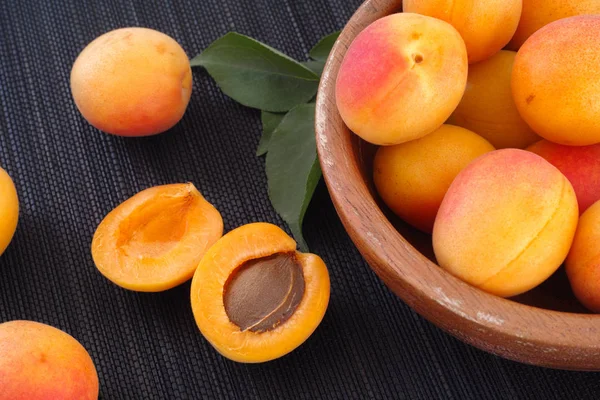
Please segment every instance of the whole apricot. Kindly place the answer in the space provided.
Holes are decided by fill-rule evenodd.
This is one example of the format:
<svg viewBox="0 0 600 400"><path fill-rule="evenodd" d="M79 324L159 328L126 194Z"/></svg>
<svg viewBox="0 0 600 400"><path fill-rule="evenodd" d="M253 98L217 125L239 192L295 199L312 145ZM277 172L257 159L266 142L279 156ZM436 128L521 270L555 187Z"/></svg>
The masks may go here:
<svg viewBox="0 0 600 400"><path fill-rule="evenodd" d="M576 16L550 23L533 34L523 45L516 56L511 81L513 95L518 111L529 126L538 134L549 141L566 145L580 146L600 143L600 69L597 64L600 59L600 48L597 41L600 36L600 16Z"/></svg>
<svg viewBox="0 0 600 400"><path fill-rule="evenodd" d="M597 313L600 313L600 249L598 246L600 239L600 201L595 203L591 206L581 215L573 243L566 261L566 272L573 291L578 300L587 308Z"/></svg>
<svg viewBox="0 0 600 400"><path fill-rule="evenodd" d="M123 136L144 136L158 134L171 128L183 117L191 95L192 81L191 69L187 55L175 40L163 33L147 28L130 27L118 29L104 34L92 41L79 55L72 67L70 81L73 98L83 117L93 126L107 133Z"/></svg>
<svg viewBox="0 0 600 400"><path fill-rule="evenodd" d="M0 255L4 252L11 241L17 228L19 211L19 202L16 190L13 182L10 177L4 169L0 168Z"/></svg>
<svg viewBox="0 0 600 400"><path fill-rule="evenodd" d="M37 322L16 320L0 324L0 400L97 400L99 393L99 381L93 361L87 351L76 339L64 332L51 326Z"/></svg>
<svg viewBox="0 0 600 400"><path fill-rule="evenodd" d="M315 330L323 318L327 308L330 294L330 283L328 271L322 259L315 254L296 252L296 242L277 226L266 223L252 223L237 228L226 234L210 248L200 263L193 278L191 288L191 305L196 322L202 334L216 350L226 357L237 362L252 363L264 362L278 358L292 351L303 343Z"/></svg>
<svg viewBox="0 0 600 400"><path fill-rule="evenodd" d="M335 92L337 107L344 122L351 130L363 139L374 144L385 145L398 144L424 136L439 128L457 106L465 90L468 65L464 43L458 32L448 23L430 17L406 13L388 15L372 23L357 36L347 50L338 73Z"/></svg>
<svg viewBox="0 0 600 400"><path fill-rule="evenodd" d="M470 64L484 60L495 54L509 42L517 28L521 14L523 0L403 0L403 8L405 12L422 14L443 20L453 25L461 35L465 42L469 61Z"/></svg>
<svg viewBox="0 0 600 400"><path fill-rule="evenodd" d="M498 149L505 148L524 148L540 139L521 117L513 100L511 88L511 76L516 52L502 50L486 60L469 66L466 90L461 101L448 122L472 130L487 140Z"/></svg>
<svg viewBox="0 0 600 400"><path fill-rule="evenodd" d="M520 149L502 149L485 154L467 166L452 183L441 205L435 221L433 232L433 249L440 266L457 277L487 292L504 297L514 296L529 290L541 283L556 271L566 258L574 236L579 215L576 196L570 183L559 170L538 155Z"/></svg>
<svg viewBox="0 0 600 400"><path fill-rule="evenodd" d="M600 144L585 146L567 146L561 145L544 140L542 140L527 148L527 150L540 155L561 171L571 183L575 191L578 201L580 214L584 212L594 203L600 199Z"/></svg>
<svg viewBox="0 0 600 400"><path fill-rule="evenodd" d="M535 32L546 25L557 20L573 16L589 14L600 14L600 0L578 0L574 1L558 0L522 0L523 4L521 16L517 29L507 48L517 51L526 40Z"/></svg>
<svg viewBox="0 0 600 400"><path fill-rule="evenodd" d="M378 149L374 159L373 171L374 183L379 194L388 207L396 214L410 224L427 233L431 233L438 209L451 183L461 170L478 157L495 149L490 143L476 134L464 128L450 125L443 125L438 129L423 138L393 146L385 146Z"/></svg>
<svg viewBox="0 0 600 400"><path fill-rule="evenodd" d="M111 211L102 221L95 232L92 242L92 256L98 271L112 282L124 288L137 291L150 292L164 291L191 279L200 261L206 252L223 234L223 222L219 211L206 200L192 183L155 186L144 190L130 198Z"/></svg>

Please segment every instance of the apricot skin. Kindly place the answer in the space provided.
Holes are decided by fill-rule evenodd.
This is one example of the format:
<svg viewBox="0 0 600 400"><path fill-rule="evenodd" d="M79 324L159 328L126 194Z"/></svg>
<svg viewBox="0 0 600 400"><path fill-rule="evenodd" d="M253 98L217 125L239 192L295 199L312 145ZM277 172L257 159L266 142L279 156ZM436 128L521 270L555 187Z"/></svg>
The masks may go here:
<svg viewBox="0 0 600 400"><path fill-rule="evenodd" d="M0 256L5 251L12 239L17 228L19 211L19 202L16 190L13 182L4 169L0 168Z"/></svg>
<svg viewBox="0 0 600 400"><path fill-rule="evenodd" d="M223 234L223 220L217 209L207 202L192 183L155 186L141 191L118 206L105 217L96 230L92 243L92 254L96 267L105 277L121 287L134 291L153 292L163 291L174 287L192 278L197 266L208 248L214 244Z"/></svg>
<svg viewBox="0 0 600 400"><path fill-rule="evenodd" d="M513 95L518 111L529 126L542 137L553 142L566 145L581 146L600 143L600 69L597 64L600 59L600 48L597 44L600 36L600 16L577 16L560 20L547 25L532 35L523 45L516 56L511 81Z"/></svg>
<svg viewBox="0 0 600 400"><path fill-rule="evenodd" d="M83 117L93 126L107 133L123 136L144 136L158 134L171 128L183 117L191 95L192 81L191 69L187 55L178 43L170 37L160 32L145 28L132 27L119 29L104 34L92 41L80 54L72 67L70 81L73 98Z"/></svg>
<svg viewBox="0 0 600 400"><path fill-rule="evenodd" d="M464 169L452 183L440 207L433 229L433 247L439 265L455 276L487 292L504 297L514 296L531 289L541 283L556 271L567 256L576 228L579 214L575 194L570 183L557 169L541 157L527 151L516 149L504 149L491 152L480 157Z"/></svg>
<svg viewBox="0 0 600 400"><path fill-rule="evenodd" d="M229 320L224 305L223 297L225 284L236 269L249 260L270 256L277 253L295 252L297 243L277 226L267 223L252 223L237 228L223 236L216 244L211 247L203 258L192 280L191 293L192 310L197 324L202 334L220 354L234 361L245 363L259 363L273 360L291 352L303 343L317 328L324 316L328 305L330 292L330 283L328 271L321 258L313 254L296 252L296 256L302 267L305 284L304 294L302 300L293 314L287 321L268 331L257 333L250 331L241 331L239 327Z"/></svg>
<svg viewBox="0 0 600 400"><path fill-rule="evenodd" d="M374 182L378 192L386 204L396 214L410 224L427 233L431 233L436 215L443 198L451 183L458 173L472 161L483 154L494 150L493 146L483 138L466 129L450 125L442 125L439 129L422 138L394 146L379 147L374 160Z"/></svg>
<svg viewBox="0 0 600 400"><path fill-rule="evenodd" d="M97 400L99 393L99 381L93 361L84 347L75 339L66 333L51 326L31 321L11 321L0 324L0 389L0 400Z"/></svg>
<svg viewBox="0 0 600 400"><path fill-rule="evenodd" d="M545 140L541 140L526 149L541 156L560 170L571 183L577 196L580 213L584 212L594 203L600 199L600 144L585 146L566 146L553 143Z"/></svg>
<svg viewBox="0 0 600 400"><path fill-rule="evenodd" d="M521 17L516 32L506 48L517 51L528 38L538 30L550 23L568 17L587 14L600 14L600 0L577 0L573 1L561 0L523 0L523 5Z"/></svg>
<svg viewBox="0 0 600 400"><path fill-rule="evenodd" d="M470 65L465 93L460 103L448 122L471 130L486 139L498 149L507 148L524 148L541 138L527 125L520 115L513 100L511 88L511 76L516 52L502 50L490 58L476 64Z"/></svg>
<svg viewBox="0 0 600 400"><path fill-rule="evenodd" d="M380 145L393 145L416 139L432 132L441 126L458 104L464 92L468 67L464 42L456 30L448 23L432 18L415 14L402 13L387 16L376 21L363 30L354 40L346 52L337 77L336 86L336 103L341 116L347 126L365 141Z"/></svg>
<svg viewBox="0 0 600 400"><path fill-rule="evenodd" d="M591 206L581 215L571 250L570 251L566 261L566 272L570 282L573 292L580 302L588 309L600 314L600 251L598 244L600 241L600 202L596 202Z"/></svg>
<svg viewBox="0 0 600 400"><path fill-rule="evenodd" d="M517 28L521 14L522 0L403 0L403 8L404 12L416 13L426 15L446 21L455 27L461 35L465 42L470 64L484 60L495 54L509 42Z"/></svg>

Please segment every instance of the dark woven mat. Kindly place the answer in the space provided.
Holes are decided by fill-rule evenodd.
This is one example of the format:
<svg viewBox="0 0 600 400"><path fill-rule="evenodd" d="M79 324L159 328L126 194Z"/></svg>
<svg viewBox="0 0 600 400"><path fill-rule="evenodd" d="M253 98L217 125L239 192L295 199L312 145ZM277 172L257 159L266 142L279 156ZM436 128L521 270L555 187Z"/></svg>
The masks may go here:
<svg viewBox="0 0 600 400"><path fill-rule="evenodd" d="M192 100L183 121L169 133L148 139L128 140L101 134L85 122L74 107L69 88L70 67L80 50L97 35L122 26L146 26L165 32L179 41L191 57L230 29L255 37L302 60L320 37L342 27L359 4L359 0L174 0L159 2L144 0L52 0L32 1L0 0L0 163L14 179L21 199L20 223L13 243L0 259L0 320L31 319L51 324L72 334L88 349L99 371L102 399L269 399L314 398L337 399L399 398L438 399L571 399L600 397L600 381L597 374L547 370L506 361L460 343L418 316L388 291L366 265L344 231L322 183L306 218L305 236L313 251L321 255L329 266L332 283L331 303L322 325L302 347L282 359L262 365L239 365L223 358L202 338L194 322L189 303L189 283L162 294L140 294L120 289L102 277L93 266L89 247L95 228L107 212L134 193L157 184L192 181L223 214L226 231L250 221L269 221L282 225L268 201L263 159L253 156L261 132L258 112L241 107L223 95L203 71L195 70Z"/></svg>

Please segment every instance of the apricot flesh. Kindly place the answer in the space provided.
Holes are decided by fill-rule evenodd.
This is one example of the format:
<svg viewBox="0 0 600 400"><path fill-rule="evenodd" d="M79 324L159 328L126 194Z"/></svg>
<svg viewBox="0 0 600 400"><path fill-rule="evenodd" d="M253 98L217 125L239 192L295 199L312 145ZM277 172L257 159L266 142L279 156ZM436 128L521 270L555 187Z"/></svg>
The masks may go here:
<svg viewBox="0 0 600 400"><path fill-rule="evenodd" d="M461 101L448 122L471 130L486 139L497 149L508 148L524 148L541 139L526 123L520 115L513 99L511 88L511 76L516 52L501 50L489 59L470 65L467 81L467 87Z"/></svg>
<svg viewBox="0 0 600 400"><path fill-rule="evenodd" d="M380 147L375 155L373 169L374 183L379 194L388 207L396 214L410 224L427 233L431 233L436 215L443 198L451 183L461 170L478 157L495 149L490 143L476 134L464 128L450 125L442 125L439 129L424 137L416 140L393 146Z"/></svg>
<svg viewBox="0 0 600 400"><path fill-rule="evenodd" d="M182 118L189 102L192 88L192 78L191 69L187 55L178 43L166 34L148 28L130 27L111 31L100 36L91 42L80 54L74 63L71 71L70 82L73 98L83 117L93 126L107 133L124 136L144 136L158 134L171 128Z"/></svg>
<svg viewBox="0 0 600 400"><path fill-rule="evenodd" d="M510 297L531 289L545 280L557 270L566 257L572 242L579 216L576 197L571 185L561 172L541 157L527 151L516 149L502 149L485 154L467 166L452 183L440 207L433 229L433 247L439 265L452 274L480 289L502 297Z"/></svg>
<svg viewBox="0 0 600 400"><path fill-rule="evenodd" d="M540 155L561 171L571 183L575 191L578 201L580 214L584 212L594 203L600 199L600 144L585 146L567 146L561 145L544 140L541 140L527 148L527 150Z"/></svg>
<svg viewBox="0 0 600 400"><path fill-rule="evenodd" d="M87 351L76 339L64 332L51 326L37 322L16 320L0 324L0 400L97 400L99 393L99 381L93 361Z"/></svg>
<svg viewBox="0 0 600 400"><path fill-rule="evenodd" d="M522 0L403 0L403 8L404 12L423 14L446 21L456 28L465 41L469 63L475 63L487 59L499 51L509 42L517 28L521 14Z"/></svg>
<svg viewBox="0 0 600 400"><path fill-rule="evenodd" d="M600 48L597 44L600 36L600 16L589 15L566 18L547 25L533 34L523 45L516 56L511 81L513 95L518 111L529 126L542 137L550 141L564 145L581 146L600 143L600 69L597 64L600 59Z"/></svg>
<svg viewBox="0 0 600 400"><path fill-rule="evenodd" d="M192 183L166 185L153 187L140 192L124 202L108 214L97 228L92 243L92 255L97 268L103 275L114 283L124 288L137 291L152 292L167 290L191 279L197 266L209 247L213 245L223 234L223 222L220 213L208 203Z"/></svg>
<svg viewBox="0 0 600 400"><path fill-rule="evenodd" d="M571 1L559 0L522 0L523 4L521 17L516 32L506 48L517 51L528 38L538 30L550 23L565 18L579 15L590 14L600 14L600 0Z"/></svg>
<svg viewBox="0 0 600 400"><path fill-rule="evenodd" d="M600 314L600 249L598 246L600 239L600 202L596 202L591 206L581 215L573 243L570 251L566 260L566 272L573 291L578 300L588 309Z"/></svg>
<svg viewBox="0 0 600 400"><path fill-rule="evenodd" d="M17 228L19 212L19 202L17 193L13 181L4 169L0 168L0 256L5 251L12 239Z"/></svg>
<svg viewBox="0 0 600 400"><path fill-rule="evenodd" d="M380 145L393 145L416 139L432 132L444 123L458 104L464 92L468 67L464 42L456 30L448 23L432 18L415 14L402 13L387 16L372 23L357 36L347 50L338 73L335 92L337 106L341 116L348 128L366 141Z"/></svg>
<svg viewBox="0 0 600 400"><path fill-rule="evenodd" d="M277 226L266 223L252 223L237 228L223 236L206 254L193 277L191 289L191 304L195 320L201 333L216 350L224 356L234 361L246 363L261 363L278 358L296 349L313 333L320 323L327 309L330 291L329 273L322 259L315 254L296 252L296 242ZM301 268L303 288L297 287L297 278L293 278L293 266L289 276L289 292L301 294L299 302L270 288L267 282L261 282L260 274L254 274L255 282L246 282L248 291L242 299L250 314L262 309L254 303L266 297L277 297L277 303L283 306L273 311L281 314L281 320L272 320L260 329L250 329L257 324L235 324L230 318L232 302L228 297L232 282L238 273L250 264L272 258L280 258L275 262L280 264L277 268L288 268L282 264L291 262ZM272 275L273 287L278 286L277 280L288 282L288 277L279 275ZM261 312L256 317L258 321L266 321L267 314ZM259 294L250 291L255 289Z"/></svg>

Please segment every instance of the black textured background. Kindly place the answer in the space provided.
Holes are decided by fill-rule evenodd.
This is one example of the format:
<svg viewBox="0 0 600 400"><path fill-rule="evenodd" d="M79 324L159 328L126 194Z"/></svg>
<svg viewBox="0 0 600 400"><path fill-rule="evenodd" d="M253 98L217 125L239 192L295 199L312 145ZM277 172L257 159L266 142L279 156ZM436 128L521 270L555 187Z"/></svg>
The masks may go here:
<svg viewBox="0 0 600 400"><path fill-rule="evenodd" d="M128 197L145 188L159 184L192 181L223 214L226 231L250 221L269 221L282 225L268 201L263 159L254 156L261 130L258 112L240 106L222 94L206 73L195 69L192 99L184 119L169 133L146 139L123 139L102 134L86 123L74 107L69 90L69 72L74 59L87 43L104 32L123 26L143 26L157 29L177 39L191 58L230 29L258 38L298 59L305 59L310 47L324 35L342 27L361 1L355 0L175 0L160 2L141 0L62 0L22 1L0 0L0 163L15 180L21 203L20 223L13 243L0 259L0 321L30 319L50 324L71 333L89 350L99 372L102 399L196 399L297 398L518 399L560 399L599 398L600 375L542 369L506 361L462 344L423 320L388 291L366 265L344 231L321 182L307 216L304 234L313 251L321 255L329 266L332 285L331 305L319 329L303 346L284 358L262 365L238 365L219 356L196 330L189 303L189 283L164 293L144 294L122 290L102 277L93 266L89 249L93 232L105 214Z"/></svg>

